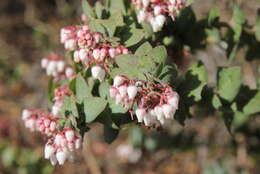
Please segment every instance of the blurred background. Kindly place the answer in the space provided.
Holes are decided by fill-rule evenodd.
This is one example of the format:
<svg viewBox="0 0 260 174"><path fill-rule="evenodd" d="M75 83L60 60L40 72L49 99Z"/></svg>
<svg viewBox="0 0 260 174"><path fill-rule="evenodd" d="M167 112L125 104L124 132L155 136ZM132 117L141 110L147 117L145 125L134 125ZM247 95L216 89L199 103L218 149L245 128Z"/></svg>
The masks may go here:
<svg viewBox="0 0 260 174"><path fill-rule="evenodd" d="M24 127L20 117L21 109L26 108L47 108L47 78L40 68L40 59L53 51L63 51L62 47L59 43L59 31L62 26L80 23L81 7L80 0L0 0L0 7L0 174L47 174L51 173L58 174L75 174L80 173L99 174L103 173L110 174L260 174L260 149L259 138L260 117L255 117L249 121L244 129L233 134L228 131L222 118L218 113L211 114L199 113L195 117L185 121L185 127L175 121L169 128L169 132L157 132L140 128L133 125L127 130L122 130L117 140L111 145L105 144L101 136L102 130L99 125L93 125L94 130L87 134L88 138L84 145L83 151L79 153L75 163L68 163L63 166L50 166L49 161L42 159L44 142L39 134L30 132ZM230 20L232 13L230 6L230 0L194 0L193 8L197 17L200 18L207 14L212 7L218 7L221 11L221 21ZM237 0L236 2L242 9L251 24L255 24L257 11L260 7L260 2L256 0ZM243 65L249 84L254 77L254 61ZM201 51L196 55L189 57L196 60L198 56L207 58L216 53L215 49L207 49Z"/></svg>

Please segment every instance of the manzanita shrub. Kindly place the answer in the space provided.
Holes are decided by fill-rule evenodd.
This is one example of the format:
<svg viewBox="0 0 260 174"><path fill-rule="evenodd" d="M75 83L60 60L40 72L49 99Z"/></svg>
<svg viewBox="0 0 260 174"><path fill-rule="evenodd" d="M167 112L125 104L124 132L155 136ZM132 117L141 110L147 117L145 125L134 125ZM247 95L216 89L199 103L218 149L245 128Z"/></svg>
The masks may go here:
<svg viewBox="0 0 260 174"><path fill-rule="evenodd" d="M50 78L48 91L50 104L49 110L33 109L25 109L21 115L26 127L33 131L39 131L47 140L44 150L45 158L50 160L53 165L58 164L62 165L68 160L73 160L76 150L81 148L84 133L91 131L89 127L92 123L100 123L104 125L104 138L110 144L117 136L119 131L125 125L134 123L141 126L160 130L174 119L183 125L186 118L191 116L190 108L196 105L211 112L215 110L222 112L228 128L232 131L245 124L249 117L260 111L260 92L256 89L250 89L243 84L241 78L241 70L239 66L230 66L238 50L243 47L245 37L253 39L254 43L259 45L259 19L257 27L248 26L245 18L238 6L234 5L234 13L230 23L219 22L219 13L218 9L213 8L205 19L197 20L190 6L191 2L183 0L106 0L101 2L97 1L93 8L86 0L82 0L83 13L81 24L75 24L62 28L60 34L60 41L65 49L64 53L52 53L42 59L41 65ZM187 55L191 55L200 49L204 49L211 44L215 44L222 48L227 55L227 66L219 67L215 83L208 86L208 79L207 66L202 62L196 61L184 72L178 69L174 62L177 62L179 66L187 61Z"/></svg>

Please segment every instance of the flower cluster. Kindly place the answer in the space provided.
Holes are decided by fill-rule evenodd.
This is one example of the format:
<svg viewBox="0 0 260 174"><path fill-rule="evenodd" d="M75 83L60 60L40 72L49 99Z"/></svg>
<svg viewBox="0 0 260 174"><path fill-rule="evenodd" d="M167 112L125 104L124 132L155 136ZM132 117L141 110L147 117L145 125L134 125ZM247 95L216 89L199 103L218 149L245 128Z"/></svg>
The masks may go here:
<svg viewBox="0 0 260 174"><path fill-rule="evenodd" d="M78 63L80 62L87 68L92 67L92 70L91 70L93 78L98 79L101 81L105 78L105 70L109 68L109 63L113 63L116 56L122 54L128 54L129 50L125 47L121 45L113 46L112 41L105 39L101 33L90 30L88 25L83 25L81 26L70 26L62 28L60 36L61 38L61 43L64 44L65 49L73 52L73 56L74 62Z"/></svg>
<svg viewBox="0 0 260 174"><path fill-rule="evenodd" d="M115 99L117 104L122 104L126 108L128 107L131 114L133 113L133 107L135 102L137 105L137 109L135 110L135 114L137 118L138 122L142 123L143 121L146 126L161 125L165 124L165 121L173 119L175 113L178 108L179 99L179 95L168 85L158 85L154 83L142 80L135 80L129 79L125 76L119 75L114 78L113 86L110 89L110 97Z"/></svg>
<svg viewBox="0 0 260 174"><path fill-rule="evenodd" d="M58 116L59 113L61 109L63 102L65 96L71 96L71 92L68 86L69 85L65 85L61 86L57 88L55 88L54 93L54 103L52 107L52 113L54 116Z"/></svg>
<svg viewBox="0 0 260 174"><path fill-rule="evenodd" d="M75 151L75 150L80 148L82 143L81 139L72 129L68 128L66 129L62 130L64 131L57 132L53 135L51 139L49 139L45 146L44 153L45 158L50 160L52 164L53 165L54 165L58 162L60 166L64 164L66 160L72 161L74 159Z"/></svg>
<svg viewBox="0 0 260 174"><path fill-rule="evenodd" d="M69 79L73 78L75 74L73 68L65 63L64 57L56 53L53 53L48 56L44 57L41 61L41 67L46 70L46 72L48 76L52 76L54 77L54 81L64 80L65 79Z"/></svg>
<svg viewBox="0 0 260 174"><path fill-rule="evenodd" d="M184 8L186 3L186 0L132 0L132 2L136 7L139 11L137 16L139 24L140 23L150 23L154 32L160 31L162 28L166 20L166 15L170 16L174 21L176 17L176 16L180 11L180 10Z"/></svg>
<svg viewBox="0 0 260 174"><path fill-rule="evenodd" d="M53 165L54 165L58 162L61 166L68 158L68 160L72 160L75 154L75 150L80 148L82 142L80 137L70 128L64 128L64 129L60 126L58 125L57 121L61 119L53 115L53 114L36 109L25 109L22 114L22 118L25 122L25 126L31 130L32 131L38 131L42 133L43 135L48 137L48 140L45 146L44 155L45 153L45 158L50 160L52 164Z"/></svg>

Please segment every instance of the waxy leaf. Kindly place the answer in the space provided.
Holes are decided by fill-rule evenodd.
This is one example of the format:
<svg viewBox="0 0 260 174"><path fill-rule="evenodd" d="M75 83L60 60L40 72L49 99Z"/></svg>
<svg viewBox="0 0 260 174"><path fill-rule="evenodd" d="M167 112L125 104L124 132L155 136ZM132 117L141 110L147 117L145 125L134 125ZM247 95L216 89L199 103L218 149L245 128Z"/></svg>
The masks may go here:
<svg viewBox="0 0 260 174"><path fill-rule="evenodd" d="M231 67L227 68L223 68L219 73L218 87L218 91L217 91L220 97L230 102L235 98L238 93L242 82L241 79L241 72L240 67Z"/></svg>
<svg viewBox="0 0 260 174"><path fill-rule="evenodd" d="M93 121L103 112L107 105L107 101L99 97L88 97L84 99L84 110L86 118L86 123L91 123Z"/></svg>
<svg viewBox="0 0 260 174"><path fill-rule="evenodd" d="M89 97L91 97L92 96L91 91L92 91L92 87L87 84L85 80L81 75L82 74L78 74L76 80L76 96L79 102L82 102L84 98Z"/></svg>

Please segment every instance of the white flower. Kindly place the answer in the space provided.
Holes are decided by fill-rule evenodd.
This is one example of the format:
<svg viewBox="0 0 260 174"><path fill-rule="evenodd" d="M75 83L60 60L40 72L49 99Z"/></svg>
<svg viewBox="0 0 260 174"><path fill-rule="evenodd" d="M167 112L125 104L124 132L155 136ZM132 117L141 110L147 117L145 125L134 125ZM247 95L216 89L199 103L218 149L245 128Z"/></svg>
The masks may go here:
<svg viewBox="0 0 260 174"><path fill-rule="evenodd" d="M52 113L55 117L56 116L58 115L60 111L60 107L54 105L53 107L52 105Z"/></svg>
<svg viewBox="0 0 260 174"><path fill-rule="evenodd" d="M168 103L174 107L174 108L178 109L179 97L179 95L175 92L173 96L169 97L168 102Z"/></svg>
<svg viewBox="0 0 260 174"><path fill-rule="evenodd" d="M130 86L127 88L127 92L129 99L134 99L138 91L138 90L136 86Z"/></svg>
<svg viewBox="0 0 260 174"><path fill-rule="evenodd" d="M77 46L77 43L75 39L68 39L70 40L66 40L64 45L65 49L70 50L75 50Z"/></svg>
<svg viewBox="0 0 260 174"><path fill-rule="evenodd" d="M74 137L75 135L73 130L66 130L65 132L65 136L68 141L73 141L74 139Z"/></svg>
<svg viewBox="0 0 260 174"><path fill-rule="evenodd" d="M146 113L145 109L136 109L135 113L138 121L139 123L143 122L144 116L145 118Z"/></svg>
<svg viewBox="0 0 260 174"><path fill-rule="evenodd" d="M65 62L63 61L58 61L57 64L57 68L58 72L63 72L65 67Z"/></svg>
<svg viewBox="0 0 260 174"><path fill-rule="evenodd" d="M27 119L31 116L31 112L29 110L25 109L24 109L22 113L22 120L26 120Z"/></svg>
<svg viewBox="0 0 260 174"><path fill-rule="evenodd" d="M157 4L154 8L154 15L156 16L160 14L162 10L162 8L158 5Z"/></svg>
<svg viewBox="0 0 260 174"><path fill-rule="evenodd" d="M150 21L150 23L154 32L156 32L160 31L162 27L159 26L155 18L152 18Z"/></svg>
<svg viewBox="0 0 260 174"><path fill-rule="evenodd" d="M163 111L166 118L169 119L173 119L173 117L175 113L176 109L171 106L172 105L166 104L161 107L163 107Z"/></svg>
<svg viewBox="0 0 260 174"><path fill-rule="evenodd" d="M115 98L116 98L116 99L115 103L118 104L120 104L123 100L123 99L120 94L117 94Z"/></svg>
<svg viewBox="0 0 260 174"><path fill-rule="evenodd" d="M116 55L116 49L114 48L110 48L109 50L109 54L111 58L114 58Z"/></svg>
<svg viewBox="0 0 260 174"><path fill-rule="evenodd" d="M119 86L124 83L125 79L125 78L119 75L118 75L116 76L115 77L113 82L113 86Z"/></svg>
<svg viewBox="0 0 260 174"><path fill-rule="evenodd" d="M117 89L115 87L111 87L109 91L110 92L110 96L111 98L115 98L117 93Z"/></svg>
<svg viewBox="0 0 260 174"><path fill-rule="evenodd" d="M56 66L56 62L54 61L50 61L47 66L46 72L47 70L47 75L53 75L54 70L55 72Z"/></svg>
<svg viewBox="0 0 260 174"><path fill-rule="evenodd" d="M83 61L83 60L87 59L88 52L86 52L88 51L84 49L80 49L78 55L79 59Z"/></svg>
<svg viewBox="0 0 260 174"><path fill-rule="evenodd" d="M147 16L144 10L142 10L138 13L137 18L139 23L142 23L146 21Z"/></svg>
<svg viewBox="0 0 260 174"><path fill-rule="evenodd" d="M149 6L150 0L142 0L142 2L145 8L147 8Z"/></svg>
<svg viewBox="0 0 260 174"><path fill-rule="evenodd" d="M50 161L53 166L57 164L57 159L55 155L56 154L54 154L50 156Z"/></svg>
<svg viewBox="0 0 260 174"><path fill-rule="evenodd" d="M94 68L93 66L91 70L92 76L92 77L99 80L99 81L103 81L105 77L105 70L103 69L99 66L94 66Z"/></svg>
<svg viewBox="0 0 260 174"><path fill-rule="evenodd" d="M48 145L45 146L44 153L45 159L49 159L54 153L55 152L55 148L51 145L46 144Z"/></svg>
<svg viewBox="0 0 260 174"><path fill-rule="evenodd" d="M100 57L100 53L101 53L99 49L94 49L93 52L93 56L95 60L98 60Z"/></svg>
<svg viewBox="0 0 260 174"><path fill-rule="evenodd" d="M81 147L82 142L80 138L77 138L75 141L75 148L78 149Z"/></svg>
<svg viewBox="0 0 260 174"><path fill-rule="evenodd" d="M155 19L157 24L157 25L161 27L162 28L164 24L166 19L164 15L158 15L158 17L157 15Z"/></svg>
<svg viewBox="0 0 260 174"><path fill-rule="evenodd" d="M47 58L43 58L41 61L41 66L42 68L46 68L48 64L48 59Z"/></svg>
<svg viewBox="0 0 260 174"><path fill-rule="evenodd" d="M66 152L60 151L56 153L56 157L59 164L62 165L64 164L67 158L67 156Z"/></svg>
<svg viewBox="0 0 260 174"><path fill-rule="evenodd" d="M73 76L74 72L72 68L68 67L67 69L66 67L65 74L67 78L71 78Z"/></svg>

